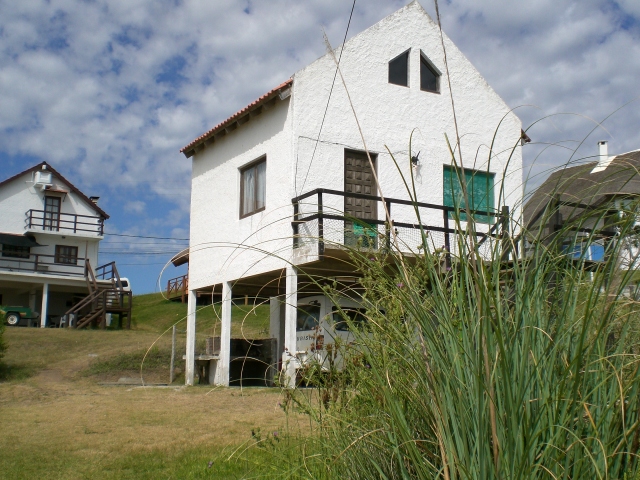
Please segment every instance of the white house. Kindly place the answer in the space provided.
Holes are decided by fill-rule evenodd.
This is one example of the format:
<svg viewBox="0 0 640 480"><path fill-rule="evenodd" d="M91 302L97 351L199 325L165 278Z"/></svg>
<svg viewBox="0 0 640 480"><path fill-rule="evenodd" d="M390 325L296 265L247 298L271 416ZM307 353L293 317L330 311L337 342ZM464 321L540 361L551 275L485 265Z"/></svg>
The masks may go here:
<svg viewBox="0 0 640 480"><path fill-rule="evenodd" d="M379 195L384 195L397 236L393 245L403 251L415 250L421 239L410 196L403 181L413 175L423 224L433 226L429 234L434 247L451 246L446 228L450 213L437 206L452 205L460 190L447 141L455 148L457 124L465 173L475 194L472 209L497 212L504 206L518 208L522 198L521 122L466 58L422 8L416 0L357 35L335 51L342 75L337 75L334 57L329 53L299 71L289 79L185 146L180 152L192 160L192 183L189 267L189 304L186 383L193 383L196 297L201 294L222 294L222 346L215 371L215 384L228 385L231 297L248 294L272 297L271 336L278 339L283 365L292 381L294 372L291 360L296 351L296 306L298 293L313 292L308 275L337 276L358 274L346 264L343 246L362 242L375 249L384 241L386 212ZM486 217L488 231L496 217ZM365 152L365 141L374 167ZM452 107L452 95L455 102L455 120ZM376 188L375 177L379 180L381 191Z"/></svg>
<svg viewBox="0 0 640 480"><path fill-rule="evenodd" d="M40 313L40 325L46 327L51 318L59 318L89 293L87 274L98 266L99 243L104 236L104 221L110 217L97 205L97 197L89 198L47 163L43 162L0 182L0 305L27 306Z"/></svg>

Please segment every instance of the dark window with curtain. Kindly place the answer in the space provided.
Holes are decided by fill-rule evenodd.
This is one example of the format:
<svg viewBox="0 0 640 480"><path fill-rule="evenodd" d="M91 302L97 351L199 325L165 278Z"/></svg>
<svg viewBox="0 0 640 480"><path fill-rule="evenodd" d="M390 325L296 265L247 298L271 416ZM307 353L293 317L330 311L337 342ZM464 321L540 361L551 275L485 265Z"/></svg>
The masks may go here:
<svg viewBox="0 0 640 480"><path fill-rule="evenodd" d="M421 54L420 76L421 84L421 90L430 92L439 93L440 91L440 74L437 70L423 54Z"/></svg>
<svg viewBox="0 0 640 480"><path fill-rule="evenodd" d="M466 221L466 213L463 211L467 208L467 203L464 195L459 174L463 174L466 183L469 203L468 207L472 210L478 210L486 212L494 212L494 188L495 174L489 172L467 169L462 172L459 168L455 168L450 166L444 166L443 177L443 205L460 209L460 221ZM475 215L475 221L482 223L494 223L496 217L493 215ZM455 212L449 212L450 219L455 216Z"/></svg>
<svg viewBox="0 0 640 480"><path fill-rule="evenodd" d="M265 209L266 191L266 157L261 158L241 170L240 209L240 219Z"/></svg>
<svg viewBox="0 0 640 480"><path fill-rule="evenodd" d="M78 248L74 246L55 245L55 263L59 264L63 264L76 265L78 257Z"/></svg>
<svg viewBox="0 0 640 480"><path fill-rule="evenodd" d="M19 258L28 259L30 255L30 247L17 246L2 244L2 257Z"/></svg>
<svg viewBox="0 0 640 480"><path fill-rule="evenodd" d="M409 64L409 50L408 50L389 62L389 69L388 82L392 84L403 86L409 86L409 80L408 74Z"/></svg>

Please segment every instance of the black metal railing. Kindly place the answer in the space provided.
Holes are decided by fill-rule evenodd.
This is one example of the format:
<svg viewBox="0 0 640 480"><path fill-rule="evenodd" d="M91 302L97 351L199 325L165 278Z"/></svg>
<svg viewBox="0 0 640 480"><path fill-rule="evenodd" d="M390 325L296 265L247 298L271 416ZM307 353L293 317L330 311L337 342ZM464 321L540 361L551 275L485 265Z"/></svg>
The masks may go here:
<svg viewBox="0 0 640 480"><path fill-rule="evenodd" d="M377 238L384 238L385 248L390 248L393 228L397 237L398 230L403 229L408 233L413 230L417 248L421 248L424 234L431 234L435 232L441 234L442 248L450 253L452 245L451 235L468 235L469 233L456 228L457 222L453 219L457 211L464 218L465 210L460 211L453 207L428 203L384 197L386 209L392 221L356 218L346 215L336 209L328 214L325 202L326 195L382 203L382 197L356 193L352 193L322 188L318 188L292 199L293 209L293 219L292 223L294 248L300 246L303 236L300 231L301 226L317 221L317 235L312 236L313 241L318 243L318 253L322 256L325 251L327 240L327 221L342 222L344 234L342 242L334 240L330 243L347 243L350 238L357 237L365 240L364 245L375 249L379 248ZM501 239L505 242L503 256L508 255L509 215L509 207L505 206L499 211L491 212L471 209L470 214L479 218L493 219L485 232L474 232L478 240L477 246L482 245L488 238ZM442 221L439 225L394 221L393 216L398 206L410 207L422 211L425 217L433 218L429 211L437 211ZM310 205L301 201L316 196L315 204L311 208L312 212L301 212L301 209ZM369 243L366 238L372 238ZM353 234L354 226L357 231Z"/></svg>
<svg viewBox="0 0 640 480"><path fill-rule="evenodd" d="M85 258L74 258L45 254L34 254L32 253L21 258L16 257L0 256L0 269L19 272L32 272L67 276L84 277L86 273Z"/></svg>
<svg viewBox="0 0 640 480"><path fill-rule="evenodd" d="M59 231L86 234L93 234L101 236L104 234L104 218L99 216L93 216L53 212L31 209L26 212L26 226L28 230Z"/></svg>

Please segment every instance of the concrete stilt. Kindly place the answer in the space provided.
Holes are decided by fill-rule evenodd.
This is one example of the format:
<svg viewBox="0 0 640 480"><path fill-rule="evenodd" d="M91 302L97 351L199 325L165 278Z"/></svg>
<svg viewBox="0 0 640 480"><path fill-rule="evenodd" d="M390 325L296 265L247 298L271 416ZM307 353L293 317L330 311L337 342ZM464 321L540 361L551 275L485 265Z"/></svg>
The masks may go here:
<svg viewBox="0 0 640 480"><path fill-rule="evenodd" d="M297 310L297 292L298 276L296 268L292 266L288 266L286 272L286 292L284 308L285 308L285 325L284 344L285 352L282 359L282 366L285 377L285 384L291 388L295 387L296 368L297 360L295 359L297 351L296 332Z"/></svg>
<svg viewBox="0 0 640 480"><path fill-rule="evenodd" d="M42 302L41 307L40 320L41 328L45 328L47 326L48 306L49 283L44 283L43 286Z"/></svg>
<svg viewBox="0 0 640 480"><path fill-rule="evenodd" d="M217 362L214 380L215 385L225 386L229 385L230 346L231 334L232 289L231 282L224 282L222 286L222 301L221 324L221 333L219 358Z"/></svg>

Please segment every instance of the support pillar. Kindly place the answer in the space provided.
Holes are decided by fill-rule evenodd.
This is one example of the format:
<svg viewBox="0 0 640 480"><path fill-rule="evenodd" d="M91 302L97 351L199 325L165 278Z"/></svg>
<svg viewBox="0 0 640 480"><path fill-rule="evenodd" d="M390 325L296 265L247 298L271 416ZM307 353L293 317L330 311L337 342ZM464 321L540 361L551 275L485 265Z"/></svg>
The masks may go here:
<svg viewBox="0 0 640 480"><path fill-rule="evenodd" d="M295 388L296 380L296 371L297 361L296 357L297 351L296 333L297 311L297 297L298 275L296 268L292 266L288 266L286 270L286 291L284 309L285 307L284 352L282 360L282 365L284 377L284 385L290 388Z"/></svg>
<svg viewBox="0 0 640 480"><path fill-rule="evenodd" d="M193 290L189 290L188 293L187 328L186 349L185 385L192 386L194 382L195 354L196 314L196 292Z"/></svg>
<svg viewBox="0 0 640 480"><path fill-rule="evenodd" d="M48 305L49 283L43 283L43 289L41 309L41 328L45 328L47 325Z"/></svg>
<svg viewBox="0 0 640 480"><path fill-rule="evenodd" d="M229 386L230 347L231 333L232 290L231 282L223 282L222 287L222 300L221 323L221 334L219 358L217 362L214 380L214 385Z"/></svg>

